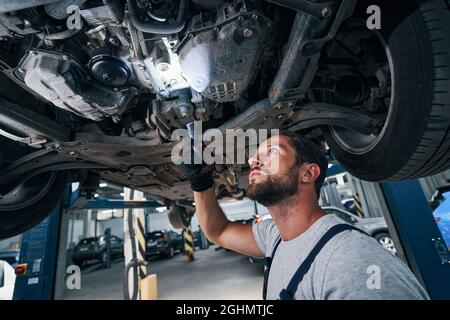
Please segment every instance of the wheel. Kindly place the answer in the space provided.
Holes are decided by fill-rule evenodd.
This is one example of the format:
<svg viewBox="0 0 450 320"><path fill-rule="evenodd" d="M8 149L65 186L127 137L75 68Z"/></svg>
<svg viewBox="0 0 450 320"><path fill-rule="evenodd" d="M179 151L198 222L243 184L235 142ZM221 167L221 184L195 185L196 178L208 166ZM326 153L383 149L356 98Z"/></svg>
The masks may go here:
<svg viewBox="0 0 450 320"><path fill-rule="evenodd" d="M75 259L72 258L72 260L73 264L78 266L81 267L83 266L84 262L83 260Z"/></svg>
<svg viewBox="0 0 450 320"><path fill-rule="evenodd" d="M47 172L35 176L21 183L12 189L4 192L0 199L0 240L19 234L33 227L45 219L63 196L68 179L67 174L63 172ZM1 195L3 190L0 190Z"/></svg>
<svg viewBox="0 0 450 320"><path fill-rule="evenodd" d="M169 251L164 255L166 259L167 258L173 258L175 254L174 251L173 247L170 247Z"/></svg>
<svg viewBox="0 0 450 320"><path fill-rule="evenodd" d="M396 254L396 250L393 239L392 240L391 236L387 233L382 232L384 233L379 233L374 236L375 239L387 250L391 253L395 255Z"/></svg>
<svg viewBox="0 0 450 320"><path fill-rule="evenodd" d="M105 264L107 261L107 253L108 252L104 251L101 256L100 261L101 259L101 262Z"/></svg>
<svg viewBox="0 0 450 320"><path fill-rule="evenodd" d="M355 65L345 67L354 75L342 77L341 92L322 94L324 101L351 107L358 107L378 115L380 119L378 128L370 135L364 135L346 129L330 126L324 129L324 135L332 153L344 168L358 178L370 181L384 181L414 178L432 175L450 168L450 11L447 0L430 0L428 1L360 1L353 17L342 25L335 39L327 49L327 58L335 61L354 60ZM375 3L381 8L381 30L369 30L366 26L366 7ZM339 68L336 64L331 67Z"/></svg>
<svg viewBox="0 0 450 320"><path fill-rule="evenodd" d="M171 224L174 228L178 229L182 229L188 227L190 224L191 219L192 215L191 215L187 212L185 208L175 204L171 204L168 213L168 217Z"/></svg>

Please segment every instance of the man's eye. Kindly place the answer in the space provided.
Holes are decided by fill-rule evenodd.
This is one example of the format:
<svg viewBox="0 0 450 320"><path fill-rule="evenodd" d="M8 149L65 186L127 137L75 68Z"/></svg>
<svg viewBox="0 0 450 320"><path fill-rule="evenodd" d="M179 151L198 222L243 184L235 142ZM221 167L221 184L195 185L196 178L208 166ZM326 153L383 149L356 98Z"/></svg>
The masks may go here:
<svg viewBox="0 0 450 320"><path fill-rule="evenodd" d="M274 148L271 148L269 149L267 154L270 155L278 154L278 150Z"/></svg>

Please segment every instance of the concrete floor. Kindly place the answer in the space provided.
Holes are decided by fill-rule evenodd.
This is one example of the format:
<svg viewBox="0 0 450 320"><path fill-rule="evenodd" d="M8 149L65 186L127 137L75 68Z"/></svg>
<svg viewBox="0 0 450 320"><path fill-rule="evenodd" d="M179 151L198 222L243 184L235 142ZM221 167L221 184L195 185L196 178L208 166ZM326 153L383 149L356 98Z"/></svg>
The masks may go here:
<svg viewBox="0 0 450 320"><path fill-rule="evenodd" d="M247 257L239 254L221 249L217 251L212 248L195 252L195 262L187 262L185 256L178 254L172 259L152 259L149 263L151 273L156 273L158 278L158 294L160 300L175 299L186 300L209 299L219 300L238 299L261 299L261 295L263 276L263 268L261 263L250 263ZM66 291L65 299L71 300L75 299L90 300L104 299L119 300L123 299L123 272L124 268L123 261L114 263L110 270L100 269L100 265L88 267L82 271L81 284L81 290Z"/></svg>

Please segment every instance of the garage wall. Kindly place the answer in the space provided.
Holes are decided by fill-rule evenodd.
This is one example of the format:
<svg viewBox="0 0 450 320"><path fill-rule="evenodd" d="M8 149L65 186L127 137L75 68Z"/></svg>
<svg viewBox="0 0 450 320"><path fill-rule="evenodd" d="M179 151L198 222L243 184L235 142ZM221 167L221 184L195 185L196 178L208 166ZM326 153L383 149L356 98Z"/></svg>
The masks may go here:
<svg viewBox="0 0 450 320"><path fill-rule="evenodd" d="M426 199L430 199L431 195L435 192L436 188L450 184L450 169L439 174L419 179L419 181L421 185L424 192Z"/></svg>
<svg viewBox="0 0 450 320"><path fill-rule="evenodd" d="M7 239L3 240L0 241L0 252L3 251L7 251L12 250L19 249L20 245L21 237L20 235Z"/></svg>
<svg viewBox="0 0 450 320"><path fill-rule="evenodd" d="M98 235L104 234L105 230L109 228L111 229L111 235L114 235L122 239L124 238L124 233L123 218L119 218L115 219L112 219L98 222Z"/></svg>

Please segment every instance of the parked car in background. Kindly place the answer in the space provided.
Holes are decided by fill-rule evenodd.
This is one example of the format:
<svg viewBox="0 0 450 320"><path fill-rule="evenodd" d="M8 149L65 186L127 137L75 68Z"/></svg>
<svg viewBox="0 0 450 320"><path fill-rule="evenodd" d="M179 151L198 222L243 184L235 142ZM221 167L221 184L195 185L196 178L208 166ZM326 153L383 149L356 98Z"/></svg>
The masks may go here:
<svg viewBox="0 0 450 320"><path fill-rule="evenodd" d="M433 210L434 210L433 214L442 236L442 237L450 251L450 186L444 186L437 189L431 198L430 204Z"/></svg>
<svg viewBox="0 0 450 320"><path fill-rule="evenodd" d="M355 215L357 214L355 202L353 198L346 198L341 201L341 202L345 209L349 212Z"/></svg>
<svg viewBox="0 0 450 320"><path fill-rule="evenodd" d="M8 251L4 251L0 252L0 260L5 261L15 269L17 267L19 260L20 254L20 250L6 250Z"/></svg>
<svg viewBox="0 0 450 320"><path fill-rule="evenodd" d="M74 248L72 259L73 263L80 266L88 261L95 260L105 263L107 258L107 245L105 235L100 236L82 239ZM111 236L111 259L125 255L124 254L124 249L123 240L116 236Z"/></svg>
<svg viewBox="0 0 450 320"><path fill-rule="evenodd" d="M173 231L154 231L146 234L146 240L147 244L146 251L146 258L154 256L158 256L167 258L171 258L176 254L174 253L182 252L183 248L183 240L182 235L177 233Z"/></svg>
<svg viewBox="0 0 450 320"><path fill-rule="evenodd" d="M8 262L4 260L0 256L0 300L12 300L13 298L14 289L16 276L15 272L15 268L11 266Z"/></svg>
<svg viewBox="0 0 450 320"><path fill-rule="evenodd" d="M321 208L328 214L335 214L339 218L350 224L351 224L365 232L376 239L384 248L393 254L396 254L396 251L393 240L389 233L387 225L384 217L362 218L351 213L343 209L335 207L329 207L325 206Z"/></svg>
<svg viewBox="0 0 450 320"><path fill-rule="evenodd" d="M328 214L335 214L339 218L350 224L351 224L365 232L376 239L384 248L393 254L396 254L396 251L393 240L389 233L387 225L383 217L363 218L357 216L343 209L331 206L323 206L322 209ZM270 214L260 215L255 220L255 224L265 220L270 219Z"/></svg>

